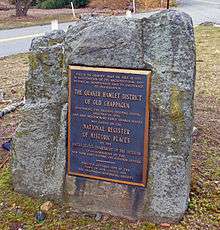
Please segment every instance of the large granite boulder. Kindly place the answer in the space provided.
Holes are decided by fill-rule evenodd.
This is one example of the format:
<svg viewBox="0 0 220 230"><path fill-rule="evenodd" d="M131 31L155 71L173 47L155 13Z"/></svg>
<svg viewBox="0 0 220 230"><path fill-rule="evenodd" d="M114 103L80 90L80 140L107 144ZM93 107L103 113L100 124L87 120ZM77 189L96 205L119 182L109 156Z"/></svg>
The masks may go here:
<svg viewBox="0 0 220 230"><path fill-rule="evenodd" d="M147 219L156 223L165 222L175 222L181 219L187 207L190 185L191 148L192 142L193 103L195 76L195 51L193 27L191 18L186 14L171 10L166 10L146 18L141 16L129 18L123 17L108 17L86 18L79 21L69 28L65 34L60 31L33 40L30 55L30 70L28 79L26 83L26 103L23 109L23 119L13 140L13 182L15 190L30 195L47 197L56 200L61 199L72 206L76 211L95 212L102 212L133 219ZM151 70L153 74L151 86L150 108L149 161L147 186L144 188L65 175L66 149L67 80L66 75L66 69L69 64L94 66L95 67L114 67Z"/></svg>
<svg viewBox="0 0 220 230"><path fill-rule="evenodd" d="M21 123L17 129L15 137L13 139L13 163L12 168L14 189L17 191L30 195L61 199L63 195L66 156L65 137L62 133L63 125L65 122L65 117L62 116L63 107L66 100L65 90L62 85L63 77L63 50L64 32L60 31L33 40L30 48L29 65L30 66L29 73L26 83L26 90L25 94L26 100L25 105L22 110L23 118Z"/></svg>

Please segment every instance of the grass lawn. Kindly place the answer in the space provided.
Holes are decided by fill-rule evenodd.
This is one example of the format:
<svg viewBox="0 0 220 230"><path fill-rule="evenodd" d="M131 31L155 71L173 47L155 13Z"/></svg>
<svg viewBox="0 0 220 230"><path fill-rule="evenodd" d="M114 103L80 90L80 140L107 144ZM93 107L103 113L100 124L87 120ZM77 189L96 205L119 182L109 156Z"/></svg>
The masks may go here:
<svg viewBox="0 0 220 230"><path fill-rule="evenodd" d="M220 99L220 28L204 26L200 26L196 28L197 57L197 73L195 99L195 125L198 129L198 132L194 139L192 155L192 181L189 208L183 220L178 225L171 225L170 230L181 230L185 229L194 230L215 230L219 229L220 221L220 150L220 116L219 118ZM118 230L122 229L126 230L130 229L149 230L160 229L160 227L146 222L131 222L127 220L108 216L103 216L102 220L96 221L93 216L82 214L77 214L67 207L56 204L51 208L47 214L46 220L42 224L37 224L34 217L36 212L44 201L31 198L24 196L13 191L11 184L10 162L0 169L0 229L17 229L18 226L24 225L24 229L75 229L96 230L101 229ZM0 59L0 77L1 81L0 88L4 90L5 94L5 99L10 99L13 101L17 101L21 100L24 94L24 83L28 68L28 54L22 54ZM20 120L19 110L0 119L0 144L4 141L10 138ZM0 164L8 154L0 148ZM0 104L0 110L7 105L8 104Z"/></svg>
<svg viewBox="0 0 220 230"><path fill-rule="evenodd" d="M59 23L65 22L69 22L73 20L73 18L72 14L62 14L60 15L55 15L40 17L32 17L20 18L12 17L5 19L0 19L0 30L17 28L33 26L41 25L50 24L52 20L58 20Z"/></svg>

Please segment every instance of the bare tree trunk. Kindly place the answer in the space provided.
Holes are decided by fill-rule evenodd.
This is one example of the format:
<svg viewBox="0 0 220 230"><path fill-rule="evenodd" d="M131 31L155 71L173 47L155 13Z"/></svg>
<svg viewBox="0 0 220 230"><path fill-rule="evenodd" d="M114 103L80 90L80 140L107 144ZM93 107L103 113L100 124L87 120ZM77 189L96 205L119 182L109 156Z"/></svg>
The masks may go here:
<svg viewBox="0 0 220 230"><path fill-rule="evenodd" d="M16 17L23 17L27 16L27 12L30 7L33 0L16 0Z"/></svg>
<svg viewBox="0 0 220 230"><path fill-rule="evenodd" d="M171 1L167 0L167 9L169 9L170 3L170 2Z"/></svg>

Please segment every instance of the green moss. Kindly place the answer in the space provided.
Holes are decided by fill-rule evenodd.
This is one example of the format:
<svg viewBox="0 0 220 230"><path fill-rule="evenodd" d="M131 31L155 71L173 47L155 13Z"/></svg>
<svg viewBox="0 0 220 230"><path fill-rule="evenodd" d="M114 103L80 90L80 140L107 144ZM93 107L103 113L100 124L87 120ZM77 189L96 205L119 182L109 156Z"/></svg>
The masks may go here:
<svg viewBox="0 0 220 230"><path fill-rule="evenodd" d="M48 52L43 52L41 53L37 53L37 57L42 63L46 63L48 61L49 55L48 57Z"/></svg>
<svg viewBox="0 0 220 230"><path fill-rule="evenodd" d="M61 43L61 41L59 40L54 40L52 39L48 41L48 45L51 46L56 45Z"/></svg>
<svg viewBox="0 0 220 230"><path fill-rule="evenodd" d="M64 69L64 57L63 53L60 53L59 56L59 62L61 70L63 67Z"/></svg>
<svg viewBox="0 0 220 230"><path fill-rule="evenodd" d="M30 68L32 71L36 70L39 65L39 61L41 63L43 70L43 71L46 76L49 75L49 71L50 67L51 66L47 65L48 59L48 53L46 52L41 52L39 53L35 53L37 54L31 53L29 56L29 62Z"/></svg>
<svg viewBox="0 0 220 230"><path fill-rule="evenodd" d="M183 98L184 96L183 92L178 89L177 86L172 86L174 87L171 87L170 106L170 111L169 115L172 123L173 125L173 132L171 140L173 145L173 150L174 148L177 152L180 146L180 144L184 134L184 125L185 127L184 115L182 109Z"/></svg>
<svg viewBox="0 0 220 230"><path fill-rule="evenodd" d="M0 175L0 192L7 190L10 188L10 184L12 177L11 172L9 168L7 168L7 169L3 171Z"/></svg>
<svg viewBox="0 0 220 230"><path fill-rule="evenodd" d="M60 138L60 131L58 126L56 130L52 135L52 137L55 144L57 144L57 143Z"/></svg>
<svg viewBox="0 0 220 230"><path fill-rule="evenodd" d="M29 53L29 64L32 71L36 70L37 66L38 66L38 62L37 58L35 54L31 53L30 55Z"/></svg>
<svg viewBox="0 0 220 230"><path fill-rule="evenodd" d="M160 229L155 226L157 225L147 222L145 223L139 228L137 229L140 230L155 230Z"/></svg>
<svg viewBox="0 0 220 230"><path fill-rule="evenodd" d="M16 136L17 138L21 138L21 137L29 135L30 132L26 130L22 131L18 131L16 132Z"/></svg>
<svg viewBox="0 0 220 230"><path fill-rule="evenodd" d="M43 72L45 76L49 76L49 74L50 66L44 64L42 67L43 68ZM45 78L45 80L46 80L46 79Z"/></svg>
<svg viewBox="0 0 220 230"><path fill-rule="evenodd" d="M12 187L12 178L11 169L8 167L1 172L0 173L0 203L4 204L3 207L0 207L1 214L0 223L0 229L8 229L11 224L11 223L18 222L25 223L26 227L33 226L35 212L38 210L43 201L39 199L40 200L38 200L25 196L14 191ZM19 205L21 212L17 213L15 207Z"/></svg>
<svg viewBox="0 0 220 230"><path fill-rule="evenodd" d="M171 90L170 105L170 117L173 123L177 125L178 127L182 129L184 126L184 115L182 111L182 104L183 96L184 96L182 91L178 90L179 89L175 86L172 86Z"/></svg>
<svg viewBox="0 0 220 230"><path fill-rule="evenodd" d="M48 54L49 56L48 52L44 52L42 53L38 53L37 56L38 60L42 63L41 64L43 71L44 75L48 76L49 74L50 66L47 64L48 62L49 57Z"/></svg>
<svg viewBox="0 0 220 230"><path fill-rule="evenodd" d="M162 96L158 91L156 94L156 100L159 107L160 108L161 108L163 107ZM163 110L164 109L162 109L162 110Z"/></svg>

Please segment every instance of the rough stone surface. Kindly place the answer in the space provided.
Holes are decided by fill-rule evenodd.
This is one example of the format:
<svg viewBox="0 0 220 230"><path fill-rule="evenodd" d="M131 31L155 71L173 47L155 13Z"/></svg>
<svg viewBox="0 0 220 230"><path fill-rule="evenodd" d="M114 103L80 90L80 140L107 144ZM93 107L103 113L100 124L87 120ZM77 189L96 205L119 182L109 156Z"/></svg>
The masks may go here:
<svg viewBox="0 0 220 230"><path fill-rule="evenodd" d="M147 18L133 18L129 19L122 17L103 18L89 21L82 21L69 29L66 34L65 45L65 59L67 64L112 67L118 67L138 69L151 69L153 73L151 95L149 162L148 181L146 189L81 178L67 177L66 182L66 192L67 200L77 209L87 211L100 211L130 218L146 218L155 222L174 222L180 219L186 210L189 193L191 137L193 116L193 102L195 71L195 52L193 28L191 18L186 14L171 10L159 13Z"/></svg>
<svg viewBox="0 0 220 230"><path fill-rule="evenodd" d="M180 220L186 210L189 194L193 112L193 102L195 75L195 52L193 28L191 19L188 15L173 10L169 10L153 15L149 18L102 17L80 20L68 29L65 35L61 32L33 40L31 51L30 72L26 87L27 102L24 108L24 118L16 133L13 150L14 156L13 164L14 186L16 190L32 195L41 195L57 199L62 198L76 210L96 213L102 212L133 219L139 219L143 218L158 223L171 223ZM62 71L63 61L66 68L68 64L139 69L151 69L153 74L151 90L150 131L148 179L146 188L137 187L71 176L67 176L64 183L65 160L66 154L66 119L67 107L66 103L67 87L67 79Z"/></svg>
<svg viewBox="0 0 220 230"><path fill-rule="evenodd" d="M62 115L63 106L66 100L62 84L63 78L63 49L62 42L64 39L64 32L60 31L33 40L30 51L30 68L28 78L26 82L26 103L22 110L23 116L22 122L18 128L13 139L13 163L12 167L13 179L13 183L15 190L33 196L42 196L52 198L61 199L63 195L63 191L65 172L66 153L65 136L62 135L63 124L66 120Z"/></svg>

